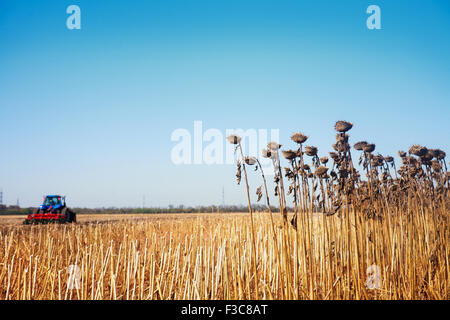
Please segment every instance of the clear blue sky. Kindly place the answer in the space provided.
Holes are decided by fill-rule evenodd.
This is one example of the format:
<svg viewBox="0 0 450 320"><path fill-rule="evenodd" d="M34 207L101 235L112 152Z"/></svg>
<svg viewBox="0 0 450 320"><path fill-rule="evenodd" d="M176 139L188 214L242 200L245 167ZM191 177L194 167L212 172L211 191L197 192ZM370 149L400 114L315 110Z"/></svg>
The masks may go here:
<svg viewBox="0 0 450 320"><path fill-rule="evenodd" d="M245 204L244 188L235 184L233 165L174 165L170 158L172 148L171 133L179 127L193 131L193 120L202 120L204 128L233 128L280 129L281 140L289 148L289 135L298 130L310 135L309 143L318 146L321 156L330 151L334 138L333 121L343 119L356 123L351 132L351 141L366 140L377 143L377 151L392 155L414 143L441 148L450 154L450 2L425 0L368 1L208 0L102 1L40 1L0 0L0 187L8 204L14 204L19 197L22 206L37 205L45 193L67 194L71 206L101 207L106 206L140 206L145 193L147 206L220 204L222 187L228 204ZM73 3L81 7L82 30L66 29L66 8ZM365 9L372 4L380 5L382 30L367 30ZM252 194L259 183L252 175Z"/></svg>

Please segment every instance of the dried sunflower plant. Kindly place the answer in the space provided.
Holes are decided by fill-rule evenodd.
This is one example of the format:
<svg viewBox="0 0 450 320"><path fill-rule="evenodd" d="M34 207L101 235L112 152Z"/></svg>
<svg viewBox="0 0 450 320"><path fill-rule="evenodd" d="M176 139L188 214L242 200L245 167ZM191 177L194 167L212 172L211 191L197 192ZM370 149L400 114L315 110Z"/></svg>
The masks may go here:
<svg viewBox="0 0 450 320"><path fill-rule="evenodd" d="M441 272L436 284L448 296L448 249L443 245L449 242L449 188L450 174L447 169L446 152L417 145L410 146L408 152L398 151L402 164L397 171L394 157L375 153L376 145L363 140L354 144L354 149L361 153L357 165L353 161L349 133L353 126L351 122L340 120L335 123L336 140L327 156L319 156L318 147L305 144L309 137L298 131L290 137L296 148L281 150L282 145L272 141L262 151L261 156L272 160L274 172L274 195L278 200L281 224L279 228L272 227L273 238L276 243L276 261L289 271L283 275L283 281L294 282L294 292L286 292L286 297L307 295L314 296L313 292L302 292L308 287L310 291L314 287L311 279L317 280L318 272L313 266L317 256L321 257L323 265L340 274L325 296L334 297L336 283L345 279L346 285L359 286L357 296L369 298L375 295L362 285L365 277L364 270L383 270L385 278L400 285L402 281L414 281L410 297L436 294L428 283L437 279L436 275ZM238 136L230 136L228 140L238 144L242 157L238 164L238 178L241 173L241 166L254 165L259 169L264 183L255 190L259 201L262 197L263 187L272 226L277 225L272 213L266 180L258 159L254 157L244 157ZM390 261L379 251L388 243L392 251ZM410 274L397 273L402 263L407 263ZM322 235L317 234L317 219L322 221ZM426 261L417 262L416 254L428 256ZM389 267L391 274L387 275L380 266ZM246 180L247 194L250 208L250 194ZM322 246L317 246L317 237L321 237ZM405 234L409 235L407 244L402 240ZM283 166L279 152L288 164ZM419 240L411 238L413 234L419 235ZM338 255L336 246L341 251ZM419 270L418 265L425 269Z"/></svg>
<svg viewBox="0 0 450 320"><path fill-rule="evenodd" d="M245 157L243 151L241 143L241 138L237 135L229 135L227 138L228 142L236 146L235 149L235 153L238 153L237 166L237 171L236 175L238 183L240 185L241 177L241 168L243 169L244 173L248 203L249 212L251 220L252 240L253 249L252 252L252 260L255 279L255 287L258 287L257 279L258 279L257 263L255 253L256 255L255 232L253 214L253 212L251 204L249 187L246 168L246 164L249 165L254 165L257 161L253 158ZM258 299L258 289L256 292L256 299Z"/></svg>

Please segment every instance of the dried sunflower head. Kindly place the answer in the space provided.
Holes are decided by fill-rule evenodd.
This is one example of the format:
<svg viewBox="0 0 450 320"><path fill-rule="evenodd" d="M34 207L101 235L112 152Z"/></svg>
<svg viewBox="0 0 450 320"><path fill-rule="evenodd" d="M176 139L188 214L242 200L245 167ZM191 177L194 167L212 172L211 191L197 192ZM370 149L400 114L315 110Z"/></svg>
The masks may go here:
<svg viewBox="0 0 450 320"><path fill-rule="evenodd" d="M312 146L306 146L305 149L305 153L309 156L316 156L318 151L318 149L316 147Z"/></svg>
<svg viewBox="0 0 450 320"><path fill-rule="evenodd" d="M227 136L227 138L228 142L232 144L236 144L240 143L241 139L241 137L237 135L232 134L232 135Z"/></svg>
<svg viewBox="0 0 450 320"><path fill-rule="evenodd" d="M446 153L443 151L439 149L429 149L428 152L432 154L434 158L438 160L442 160L446 157Z"/></svg>
<svg viewBox="0 0 450 320"><path fill-rule="evenodd" d="M364 146L363 147L364 152L370 153L374 151L376 146L374 145L376 144L367 144Z"/></svg>
<svg viewBox="0 0 450 320"><path fill-rule="evenodd" d="M321 163L324 164L328 163L329 160L328 157L324 156L325 157L321 157L320 160Z"/></svg>
<svg viewBox="0 0 450 320"><path fill-rule="evenodd" d="M432 157L437 159L438 154L437 149L428 149L428 152Z"/></svg>
<svg viewBox="0 0 450 320"><path fill-rule="evenodd" d="M337 153L333 152L329 152L330 157L335 161L339 160L339 155Z"/></svg>
<svg viewBox="0 0 450 320"><path fill-rule="evenodd" d="M371 159L371 163L372 167L378 167L383 165L384 163L384 158L382 157L376 156Z"/></svg>
<svg viewBox="0 0 450 320"><path fill-rule="evenodd" d="M411 146L409 150L409 153L417 156L421 157L426 155L428 151L427 148L416 144L412 146Z"/></svg>
<svg viewBox="0 0 450 320"><path fill-rule="evenodd" d="M386 161L388 163L392 163L394 162L394 158L391 156L386 156L385 158L384 156L384 161Z"/></svg>
<svg viewBox="0 0 450 320"><path fill-rule="evenodd" d="M433 153L429 152L429 150L427 150L427 153L421 157L421 160L425 162L428 162L432 160L434 156L433 157Z"/></svg>
<svg viewBox="0 0 450 320"><path fill-rule="evenodd" d="M257 161L255 157L248 157L248 156L244 158L246 164L249 165L253 165L257 163Z"/></svg>
<svg viewBox="0 0 450 320"><path fill-rule="evenodd" d="M446 154L443 150L437 149L435 151L437 160L444 160L446 156Z"/></svg>
<svg viewBox="0 0 450 320"><path fill-rule="evenodd" d="M272 158L273 155L271 150L269 149L270 150L266 149L262 149L262 157L267 158Z"/></svg>
<svg viewBox="0 0 450 320"><path fill-rule="evenodd" d="M299 132L295 132L291 137L291 140L299 144L301 144L305 142L308 138L309 137Z"/></svg>
<svg viewBox="0 0 450 320"><path fill-rule="evenodd" d="M412 156L407 156L403 158L402 159L402 163L406 165L415 166L416 166L418 162L417 159Z"/></svg>
<svg viewBox="0 0 450 320"><path fill-rule="evenodd" d="M297 152L292 150L283 150L282 153L283 157L284 157L289 160L292 160L296 158L297 156Z"/></svg>
<svg viewBox="0 0 450 320"><path fill-rule="evenodd" d="M339 132L346 132L350 130L353 126L353 123L352 123L345 121L339 120L341 121L337 121L335 125L335 130Z"/></svg>
<svg viewBox="0 0 450 320"><path fill-rule="evenodd" d="M268 149L272 151L276 151L280 149L282 145L276 142L269 142L268 145Z"/></svg>
<svg viewBox="0 0 450 320"><path fill-rule="evenodd" d="M360 141L354 144L354 149L360 151L362 151L364 147L364 146L368 144L366 141Z"/></svg>
<svg viewBox="0 0 450 320"><path fill-rule="evenodd" d="M315 171L315 175L319 177L324 177L324 174L325 176L328 170L328 168L324 166L319 166Z"/></svg>

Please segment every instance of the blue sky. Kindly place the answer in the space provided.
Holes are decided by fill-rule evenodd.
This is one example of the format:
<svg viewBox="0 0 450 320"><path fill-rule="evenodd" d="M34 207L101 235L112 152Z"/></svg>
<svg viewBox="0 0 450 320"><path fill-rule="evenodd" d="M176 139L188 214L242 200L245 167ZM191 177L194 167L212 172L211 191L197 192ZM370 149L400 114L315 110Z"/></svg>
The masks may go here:
<svg viewBox="0 0 450 320"><path fill-rule="evenodd" d="M393 155L415 143L441 148L449 153L450 81L450 1L359 1L220 0L96 1L38 1L0 0L0 187L8 204L14 204L19 197L22 206L37 205L44 193L64 193L72 206L103 207L141 206L144 194L147 206L220 204L223 186L228 204L246 204L243 186L236 186L233 165L173 165L170 156L174 143L170 134L179 127L193 131L194 120L202 120L204 128L231 129L236 128L279 129L281 141L287 147L292 146L288 139L293 132L302 131L310 136L309 143L318 147L321 156L330 151L334 138L333 124L337 120L352 120L351 142L366 140L377 143L377 152ZM66 9L71 3L81 7L82 30L68 30ZM371 3L381 7L381 30L368 30L366 9ZM260 183L253 173L250 181L254 190Z"/></svg>

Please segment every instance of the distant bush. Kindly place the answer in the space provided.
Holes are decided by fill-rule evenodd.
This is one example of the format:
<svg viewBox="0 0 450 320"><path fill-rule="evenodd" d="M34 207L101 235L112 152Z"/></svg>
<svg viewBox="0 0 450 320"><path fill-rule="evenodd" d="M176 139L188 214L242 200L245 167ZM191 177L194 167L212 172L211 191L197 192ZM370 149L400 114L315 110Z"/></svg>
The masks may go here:
<svg viewBox="0 0 450 320"><path fill-rule="evenodd" d="M0 215L27 215L31 213L32 212L32 208L3 208L1 209L0 210Z"/></svg>

